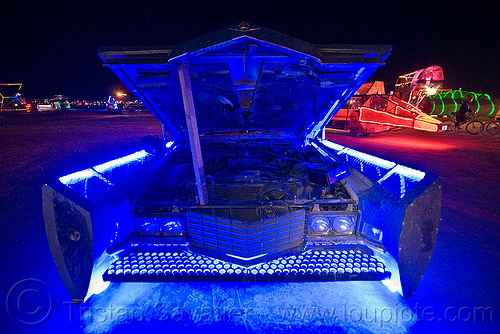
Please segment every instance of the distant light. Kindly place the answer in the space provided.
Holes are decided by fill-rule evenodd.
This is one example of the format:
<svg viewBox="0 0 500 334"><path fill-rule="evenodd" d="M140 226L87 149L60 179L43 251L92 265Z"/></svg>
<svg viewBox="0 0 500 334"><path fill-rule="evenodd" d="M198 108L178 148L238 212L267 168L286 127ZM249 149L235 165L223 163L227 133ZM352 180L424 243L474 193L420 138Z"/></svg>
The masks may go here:
<svg viewBox="0 0 500 334"><path fill-rule="evenodd" d="M427 95L435 95L437 93L437 89L433 87L427 87L425 88Z"/></svg>
<svg viewBox="0 0 500 334"><path fill-rule="evenodd" d="M115 94L118 96L122 96L123 97L128 95L125 93L124 93L119 92Z"/></svg>

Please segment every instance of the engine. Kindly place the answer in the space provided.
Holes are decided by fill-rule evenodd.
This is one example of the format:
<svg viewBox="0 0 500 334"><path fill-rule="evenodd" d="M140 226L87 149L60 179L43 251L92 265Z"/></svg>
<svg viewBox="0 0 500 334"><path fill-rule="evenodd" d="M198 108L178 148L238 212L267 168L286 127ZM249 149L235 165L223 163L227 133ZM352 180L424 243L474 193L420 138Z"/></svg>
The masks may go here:
<svg viewBox="0 0 500 334"><path fill-rule="evenodd" d="M220 204L216 212L199 207L192 207L196 200L195 180L189 149L179 149L156 173L152 180L145 188L136 205L136 212L147 213L158 213L181 212L189 207L195 211L242 221L252 221L272 217L292 211L312 201L333 199L342 200L351 198L345 187L339 180L347 175L347 168L342 164L324 161L313 150L302 154L292 148L270 148L244 147L225 145L210 145L203 153L205 170L210 206ZM327 211L345 210L347 206L344 202L320 207ZM237 203L241 205L239 209L228 207Z"/></svg>

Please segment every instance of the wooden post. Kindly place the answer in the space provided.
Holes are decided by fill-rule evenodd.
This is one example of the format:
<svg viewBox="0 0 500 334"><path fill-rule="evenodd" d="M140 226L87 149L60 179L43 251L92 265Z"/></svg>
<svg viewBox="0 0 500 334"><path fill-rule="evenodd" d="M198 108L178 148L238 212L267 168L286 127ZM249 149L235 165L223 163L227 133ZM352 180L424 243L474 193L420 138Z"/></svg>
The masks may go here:
<svg viewBox="0 0 500 334"><path fill-rule="evenodd" d="M187 67L180 61L178 67L179 78L181 86L184 108L192 157L199 202L202 206L208 203L208 194L205 175L204 171L202 155L198 129L196 116L189 74Z"/></svg>

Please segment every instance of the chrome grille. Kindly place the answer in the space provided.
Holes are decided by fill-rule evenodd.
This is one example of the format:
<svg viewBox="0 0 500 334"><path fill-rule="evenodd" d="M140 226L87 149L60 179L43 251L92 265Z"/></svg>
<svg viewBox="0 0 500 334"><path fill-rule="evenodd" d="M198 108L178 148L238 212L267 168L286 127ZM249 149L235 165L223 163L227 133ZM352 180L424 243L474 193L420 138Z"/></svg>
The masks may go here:
<svg viewBox="0 0 500 334"><path fill-rule="evenodd" d="M284 214L274 217L252 222L245 222L193 212L187 213L187 224L190 241L190 245L196 247L211 251L245 258L249 258L265 254L277 253L283 251L303 245L304 239L303 234L304 230L305 214L305 210L299 210L290 213Z"/></svg>

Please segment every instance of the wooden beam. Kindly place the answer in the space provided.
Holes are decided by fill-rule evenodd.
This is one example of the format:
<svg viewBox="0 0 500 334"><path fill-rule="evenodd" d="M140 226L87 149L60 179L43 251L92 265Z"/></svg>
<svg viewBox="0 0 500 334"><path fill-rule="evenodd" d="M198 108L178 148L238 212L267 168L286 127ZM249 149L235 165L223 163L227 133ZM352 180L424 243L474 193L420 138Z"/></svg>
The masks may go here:
<svg viewBox="0 0 500 334"><path fill-rule="evenodd" d="M192 157L198 196L200 205L204 205L208 203L208 194L205 175L204 171L202 155L198 129L194 103L191 86L189 73L187 67L183 64L180 61L178 67L179 78L181 86L184 108Z"/></svg>

